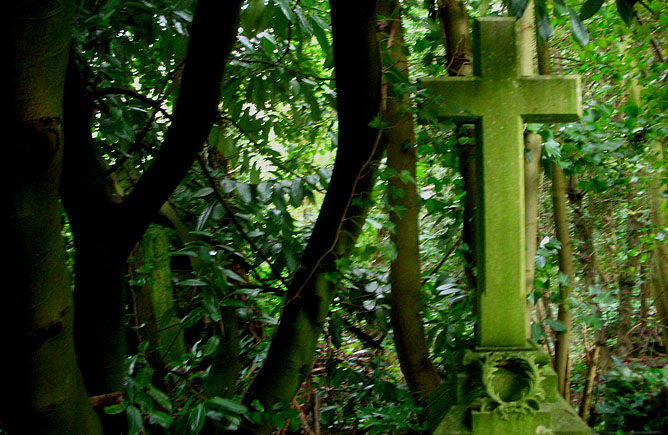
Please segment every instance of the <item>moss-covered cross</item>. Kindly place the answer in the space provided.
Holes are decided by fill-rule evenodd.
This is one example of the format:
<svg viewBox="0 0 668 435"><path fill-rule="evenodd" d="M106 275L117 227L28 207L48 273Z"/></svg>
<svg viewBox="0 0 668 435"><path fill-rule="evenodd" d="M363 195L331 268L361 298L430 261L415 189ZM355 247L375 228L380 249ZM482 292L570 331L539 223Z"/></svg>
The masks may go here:
<svg viewBox="0 0 668 435"><path fill-rule="evenodd" d="M520 76L518 42L515 18L479 18L473 23L474 77L429 78L421 80L424 86L443 98L444 103L430 107L438 118L476 123L478 189L477 208L479 227L477 260L478 286L478 323L476 331L478 347L527 347L526 325L525 263L523 122L572 122L582 117L580 77L536 76Z"/></svg>

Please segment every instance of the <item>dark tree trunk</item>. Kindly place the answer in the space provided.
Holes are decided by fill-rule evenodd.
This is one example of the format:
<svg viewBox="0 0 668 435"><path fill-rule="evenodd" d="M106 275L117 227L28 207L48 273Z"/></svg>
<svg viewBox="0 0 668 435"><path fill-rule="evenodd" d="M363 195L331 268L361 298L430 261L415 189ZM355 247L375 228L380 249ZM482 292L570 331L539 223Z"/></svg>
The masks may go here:
<svg viewBox="0 0 668 435"><path fill-rule="evenodd" d="M62 236L62 214L58 195L64 139L63 120L63 92L72 23L73 4L65 1L41 1L6 5L7 54L6 115L7 124L4 168L0 172L5 193L3 201L3 227L6 232L3 245L9 254L4 260L7 271L0 296L0 327L5 351L0 361L0 372L4 377L0 401L0 418L10 433L56 434L101 434L101 426L88 399L74 353L73 330L73 305L70 280L67 271Z"/></svg>
<svg viewBox="0 0 668 435"><path fill-rule="evenodd" d="M420 262L418 216L419 212L417 189L415 182L416 172L416 157L413 118L410 113L410 101L407 95L393 89L395 85L390 75L385 85L387 89L383 119L388 125L383 131L383 136L387 143L387 165L397 173L389 179L388 200L390 211L390 219L394 226L392 238L396 251L396 258L392 261L390 270L391 292L391 319L394 332L394 340L401 368L413 396L421 406L426 406L428 395L442 382L429 356L429 348L424 334L423 303ZM379 2L378 15L386 18L380 26L381 47L388 58L384 63L391 64L408 79L407 61L403 51L404 46L403 29L397 0L383 0Z"/></svg>
<svg viewBox="0 0 668 435"><path fill-rule="evenodd" d="M102 178L103 170L91 145L88 104L80 97L85 94L84 86L75 69L71 69L71 83L67 117L70 149L65 158L65 170L63 176L63 197L71 223L77 251L75 300L77 352L89 393L98 395L122 390L126 330L125 313L125 292L123 281L126 259L162 206L190 168L207 136L216 116L223 73L237 33L241 0L222 2L211 0L199 0L195 10L183 76L172 122L159 153L147 171L143 173L136 186L123 201L115 195L109 181Z"/></svg>
<svg viewBox="0 0 668 435"><path fill-rule="evenodd" d="M380 132L369 125L379 114L381 100L380 83L380 59L376 33L376 1L364 0L352 4L331 0L331 9L339 127L339 144L331 180L312 234L302 256L300 268L290 284L279 325L271 344L266 361L244 397L246 404L258 399L269 410L278 402L291 402L299 387L310 372L317 340L323 328L336 287L336 260L350 254L364 222L373 184L375 166L383 150L380 141ZM248 432L265 433L272 430L268 427L248 428Z"/></svg>

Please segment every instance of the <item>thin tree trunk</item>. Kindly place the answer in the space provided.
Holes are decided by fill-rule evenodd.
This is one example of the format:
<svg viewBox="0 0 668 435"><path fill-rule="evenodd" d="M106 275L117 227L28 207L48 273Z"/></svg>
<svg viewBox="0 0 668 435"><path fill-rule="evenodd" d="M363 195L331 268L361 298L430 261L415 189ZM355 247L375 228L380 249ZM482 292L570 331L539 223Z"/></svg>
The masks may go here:
<svg viewBox="0 0 668 435"><path fill-rule="evenodd" d="M376 34L376 1L364 0L353 4L330 0L331 9L335 71L337 83L337 105L339 121L339 144L331 180L311 236L302 256L301 265L290 284L279 323L263 366L244 396L244 403L251 403L257 398L268 411L279 402L290 403L304 380L310 372L317 341L327 316L336 288L336 261L350 254L364 223L375 176L375 166L383 151L378 130L369 126L370 122L380 114L381 92L381 73L379 49ZM248 433L269 433L271 426L246 428Z"/></svg>
<svg viewBox="0 0 668 435"><path fill-rule="evenodd" d="M179 358L185 351L183 332L179 325L180 321L175 317L164 319L165 314L174 308L174 301L171 268L169 258L169 249L166 230L153 224L146 232L144 236L134 249L129 273L134 282L132 286L137 332L142 342L148 339L147 357L153 368L160 371L164 368L165 362Z"/></svg>
<svg viewBox="0 0 668 435"><path fill-rule="evenodd" d="M668 246L664 243L658 243L653 253L653 262L651 276L651 288L653 300L662 334L665 348L668 348ZM652 216L651 217L655 232L662 231L666 225L666 221L664 211L665 200L663 194L664 188L662 182L663 171L657 169L653 175L650 188ZM653 145L655 157L659 166L663 161L663 144L657 141Z"/></svg>
<svg viewBox="0 0 668 435"><path fill-rule="evenodd" d="M575 177L570 177L568 188L568 196L573 212L573 221L576 238L579 242L576 250L582 264L584 287L588 292L595 288L597 275L595 254L593 242L593 232L591 219L587 217L588 213L583 202L584 194L578 191ZM586 360L587 364L587 374L585 378L585 383L579 409L579 414L582 419L588 421L592 402L592 395L598 372L601 355L607 355L605 326L603 322L603 317L601 308L594 300L589 301L595 313L601 320L601 327L593 330L594 337L591 349L587 350Z"/></svg>
<svg viewBox="0 0 668 435"><path fill-rule="evenodd" d="M527 297L533 290L535 274L535 258L537 249L538 211L539 202L538 197L539 183L541 174L540 167L542 138L539 134L527 131L524 138L525 152L524 175L525 201L525 238L526 242L525 267L525 290ZM530 76L535 74L534 61L534 43L535 39L534 20L534 8L533 1L530 1L519 21L520 71L522 75ZM530 336L531 316L526 315L527 336ZM527 299L527 313L530 314L532 309L531 302Z"/></svg>
<svg viewBox="0 0 668 435"><path fill-rule="evenodd" d="M542 138L538 134L527 132L524 139L525 147L525 178L524 182L525 188L525 231L526 245L525 286L527 297L533 290L535 275L535 260L537 249L539 194L539 184L541 176L540 166ZM530 330L531 316L527 315L527 328L528 336L530 336ZM527 313L530 313L533 308L531 302L527 299Z"/></svg>
<svg viewBox="0 0 668 435"><path fill-rule="evenodd" d="M637 280L639 260L639 255L631 253L636 252L639 247L639 236L640 224L637 214L631 209L627 211L625 242L620 240L621 246L626 246L626 251L631 254L627 257L626 263L623 267L618 279L619 290L618 294L617 329L617 341L615 347L616 354L623 358L629 355L634 349L631 333L633 322L633 293ZM637 191L635 183L630 182L627 188L627 200L630 207Z"/></svg>
<svg viewBox="0 0 668 435"><path fill-rule="evenodd" d="M228 307L221 307L221 321L209 323L213 335L219 339L219 344L211 359L211 365L201 387L202 393L207 397L219 396L229 398L235 393L241 367L240 357L241 329L239 317L236 309ZM161 207L160 213L167 218L174 227L183 245L195 241L196 237L191 233L191 229L183 222L177 212L168 202ZM196 275L200 276L204 273L202 261L198 257L188 256L191 266ZM239 269L238 274L244 276L245 272Z"/></svg>
<svg viewBox="0 0 668 435"><path fill-rule="evenodd" d="M469 288L476 289L477 285L475 274L475 255L477 242L476 227L476 202L477 182L475 152L475 132L473 127L469 125L461 125L458 132L461 149L459 156L459 168L463 180L465 196L463 215L463 234L462 239L467 248L464 252L465 263L464 270ZM449 76L467 76L473 74L472 53L472 42L470 33L469 18L465 3L460 0L438 0L438 13L443 40L446 51L447 71Z"/></svg>
<svg viewBox="0 0 668 435"><path fill-rule="evenodd" d="M388 199L390 210L390 219L395 227L391 237L396 249L396 256L391 265L390 271L391 293L391 316L395 344L401 368L410 389L417 403L423 406L427 404L427 396L442 382L429 356L429 350L423 328L423 312L419 242L418 216L419 212L417 189L415 184L416 170L415 136L408 95L392 90L393 84L388 77L385 107L383 119L388 125L383 131L383 137L387 144L387 166L396 172L389 180ZM402 21L397 0L382 0L379 4L378 16L387 17L381 26L381 45L393 67L408 78L406 58L402 51L404 46Z"/></svg>
<svg viewBox="0 0 668 435"><path fill-rule="evenodd" d="M61 232L62 213L58 195L64 139L63 120L63 92L72 27L73 3L64 1L42 1L6 5L7 56L5 62L8 81L5 85L6 113L5 164L1 173L5 194L3 200L3 227L6 233L2 244L9 254L5 259L6 274L0 296L0 327L5 351L0 361L0 372L5 377L0 397L0 418L10 433L53 434L102 434L101 426L88 399L74 353L73 332L73 304L70 279L67 272L64 247Z"/></svg>
<svg viewBox="0 0 668 435"><path fill-rule="evenodd" d="M569 381L568 377L569 367L569 356L571 337L571 325L572 313L568 301L571 289L574 284L574 270L572 260L572 249L566 200L566 181L563 171L556 162L551 161L553 205L556 235L561 245L559 252L559 271L568 282L561 282L559 287L560 295L560 300L557 318L566 330L557 331L557 339L555 353L555 367L558 379L558 389L561 395L568 399L569 393Z"/></svg>
<svg viewBox="0 0 668 435"><path fill-rule="evenodd" d="M566 180L562 169L556 162L551 161L550 166L552 174L552 190L554 217L557 238L561 244L561 248L559 252L559 270L568 282L560 283L560 300L557 318L566 330L556 332L555 357L555 369L557 373L558 385L558 390L561 395L568 399L570 394L568 372L569 374L569 355L571 336L571 321L572 315L568 300L571 288L574 284L574 270L572 260L572 248L566 199ZM552 74L552 69L550 63L549 46L547 42L536 36L538 44L538 68L541 75Z"/></svg>

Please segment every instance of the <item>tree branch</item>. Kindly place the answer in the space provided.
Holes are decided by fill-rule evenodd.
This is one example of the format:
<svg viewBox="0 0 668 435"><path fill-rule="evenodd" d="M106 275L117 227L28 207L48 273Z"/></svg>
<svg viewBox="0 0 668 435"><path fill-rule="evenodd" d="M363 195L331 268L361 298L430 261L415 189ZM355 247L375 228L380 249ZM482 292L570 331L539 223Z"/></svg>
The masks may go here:
<svg viewBox="0 0 668 435"><path fill-rule="evenodd" d="M196 6L183 76L172 123L168 130L160 152L151 165L141 178L122 206L123 215L127 217L125 231L123 231L122 249L129 251L149 224L153 216L176 188L192 165L216 118L222 79L237 33L240 10L242 0L234 0L223 2L215 0L199 0Z"/></svg>

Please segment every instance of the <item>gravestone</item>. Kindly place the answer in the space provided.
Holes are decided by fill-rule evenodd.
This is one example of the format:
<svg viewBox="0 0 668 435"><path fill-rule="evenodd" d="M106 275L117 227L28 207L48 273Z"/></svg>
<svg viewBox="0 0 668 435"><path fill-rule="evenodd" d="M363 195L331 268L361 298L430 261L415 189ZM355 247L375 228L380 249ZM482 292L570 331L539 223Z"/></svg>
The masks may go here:
<svg viewBox="0 0 668 435"><path fill-rule="evenodd" d="M518 435L543 433L566 434L587 434L592 433L557 392L556 374L549 365L550 357L527 339L526 328L524 195L524 157L523 136L524 122L569 122L578 120L582 115L580 78L576 76L520 76L519 56L516 20L512 18L478 18L473 25L474 77L423 78L422 85L444 99L442 104L425 107L439 118L473 123L476 127L476 158L479 184L477 202L478 225L477 274L477 303L476 346L463 356L460 373L450 383L446 383L432 395L429 408L429 426L433 434L473 434Z"/></svg>

